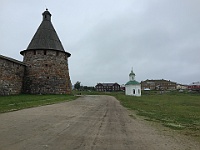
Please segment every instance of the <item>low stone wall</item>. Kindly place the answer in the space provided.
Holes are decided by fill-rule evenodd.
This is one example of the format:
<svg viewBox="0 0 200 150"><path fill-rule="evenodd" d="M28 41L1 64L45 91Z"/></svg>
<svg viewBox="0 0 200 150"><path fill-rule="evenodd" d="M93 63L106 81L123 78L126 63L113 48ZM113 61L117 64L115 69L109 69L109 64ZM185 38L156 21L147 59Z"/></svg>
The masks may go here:
<svg viewBox="0 0 200 150"><path fill-rule="evenodd" d="M0 95L6 95L19 94L22 92L23 76L24 78L25 65L23 63L13 59L0 55Z"/></svg>

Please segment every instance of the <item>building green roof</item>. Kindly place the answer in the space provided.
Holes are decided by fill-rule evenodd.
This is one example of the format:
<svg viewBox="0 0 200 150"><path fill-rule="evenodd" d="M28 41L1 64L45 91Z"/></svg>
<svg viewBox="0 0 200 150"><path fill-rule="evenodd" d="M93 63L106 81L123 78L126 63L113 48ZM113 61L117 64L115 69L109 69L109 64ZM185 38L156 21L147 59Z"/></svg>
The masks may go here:
<svg viewBox="0 0 200 150"><path fill-rule="evenodd" d="M134 80L135 81L130 81L125 84L126 85L136 85L140 84L140 83Z"/></svg>

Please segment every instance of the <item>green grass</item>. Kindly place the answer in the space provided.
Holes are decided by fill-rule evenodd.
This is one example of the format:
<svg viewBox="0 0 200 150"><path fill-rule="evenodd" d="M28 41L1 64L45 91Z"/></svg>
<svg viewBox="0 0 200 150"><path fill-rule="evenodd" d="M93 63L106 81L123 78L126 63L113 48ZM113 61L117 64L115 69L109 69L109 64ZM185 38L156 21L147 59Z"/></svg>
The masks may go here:
<svg viewBox="0 0 200 150"><path fill-rule="evenodd" d="M69 101L75 99L76 99L76 97L72 95L28 95L22 94L20 95L4 96L0 96L0 113L11 111L19 110L21 109L33 107L45 105L52 104L65 101Z"/></svg>

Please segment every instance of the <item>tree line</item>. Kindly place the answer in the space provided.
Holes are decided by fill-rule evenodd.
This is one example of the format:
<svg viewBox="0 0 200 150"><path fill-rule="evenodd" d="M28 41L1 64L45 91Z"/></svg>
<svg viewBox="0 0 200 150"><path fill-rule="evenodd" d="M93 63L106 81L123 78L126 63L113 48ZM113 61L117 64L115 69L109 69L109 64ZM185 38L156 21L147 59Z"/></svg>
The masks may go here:
<svg viewBox="0 0 200 150"><path fill-rule="evenodd" d="M95 89L95 87L91 86L85 86L81 85L81 83L82 82L78 81L74 84L74 89L76 90L85 91L89 91L87 90L94 91Z"/></svg>

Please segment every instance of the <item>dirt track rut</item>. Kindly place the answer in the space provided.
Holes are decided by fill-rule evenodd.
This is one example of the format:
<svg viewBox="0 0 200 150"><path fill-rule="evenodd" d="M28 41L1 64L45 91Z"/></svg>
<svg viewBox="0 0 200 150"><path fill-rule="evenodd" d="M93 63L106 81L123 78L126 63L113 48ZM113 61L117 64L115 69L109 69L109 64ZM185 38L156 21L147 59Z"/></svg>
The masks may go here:
<svg viewBox="0 0 200 150"><path fill-rule="evenodd" d="M0 114L0 150L75 150L173 150L190 150L188 149L196 150L200 149L199 143L188 141L168 135L164 135L152 127L136 119L131 118L128 114L128 111L120 105L118 101L113 97L109 96L83 96L74 101L28 109L8 113Z"/></svg>

